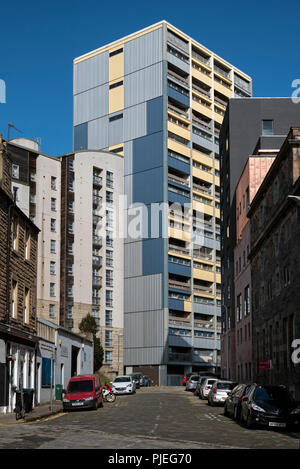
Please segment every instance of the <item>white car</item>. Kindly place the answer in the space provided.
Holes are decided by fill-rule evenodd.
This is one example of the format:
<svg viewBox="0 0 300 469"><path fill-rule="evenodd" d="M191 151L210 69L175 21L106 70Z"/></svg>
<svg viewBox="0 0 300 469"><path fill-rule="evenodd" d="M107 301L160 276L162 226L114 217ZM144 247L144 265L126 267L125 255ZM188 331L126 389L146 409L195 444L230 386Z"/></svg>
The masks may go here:
<svg viewBox="0 0 300 469"><path fill-rule="evenodd" d="M201 385L199 393L199 398L202 399L206 399L208 398L208 394L210 390L212 385L216 380L215 378L206 378L203 384Z"/></svg>
<svg viewBox="0 0 300 469"><path fill-rule="evenodd" d="M231 381L220 380L216 380L212 385L212 386L208 394L208 404L213 406L216 405L224 405L229 393L238 383L235 383Z"/></svg>
<svg viewBox="0 0 300 469"><path fill-rule="evenodd" d="M112 392L115 394L134 394L136 391L136 386L134 381L132 377L130 376L117 376L113 382L112 383Z"/></svg>

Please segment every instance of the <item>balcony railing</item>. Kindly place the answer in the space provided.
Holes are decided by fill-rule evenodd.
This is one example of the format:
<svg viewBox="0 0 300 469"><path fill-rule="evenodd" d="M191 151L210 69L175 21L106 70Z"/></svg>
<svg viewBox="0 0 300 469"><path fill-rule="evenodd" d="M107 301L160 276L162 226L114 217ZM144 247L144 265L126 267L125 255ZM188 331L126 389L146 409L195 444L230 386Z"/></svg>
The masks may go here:
<svg viewBox="0 0 300 469"><path fill-rule="evenodd" d="M190 282L182 282L174 280L169 280L169 287L172 288L181 289L185 289L189 290L191 285Z"/></svg>
<svg viewBox="0 0 300 469"><path fill-rule="evenodd" d="M187 119L188 119L188 114L186 113L182 110L174 106L169 103L168 105L168 109L172 112L178 115Z"/></svg>
<svg viewBox="0 0 300 469"><path fill-rule="evenodd" d="M186 85L188 85L188 80L187 78L183 78L183 77L172 70L168 69L168 75L172 78L174 78Z"/></svg>
<svg viewBox="0 0 300 469"><path fill-rule="evenodd" d="M209 287L199 285L195 285L195 283L193 288L195 292L197 292L209 294L213 294L213 289Z"/></svg>
<svg viewBox="0 0 300 469"><path fill-rule="evenodd" d="M92 280L92 282L93 286L98 287L102 287L102 277L97 275L93 275Z"/></svg>
<svg viewBox="0 0 300 469"><path fill-rule="evenodd" d="M99 306L100 304L100 298L96 297L93 297L92 300L92 305L95 306Z"/></svg>
<svg viewBox="0 0 300 469"><path fill-rule="evenodd" d="M102 197L94 195L93 196L93 203L95 206L99 206L102 202Z"/></svg>
<svg viewBox="0 0 300 469"><path fill-rule="evenodd" d="M93 236L93 244L98 246L102 246L102 238L100 236L94 235Z"/></svg>
<svg viewBox="0 0 300 469"><path fill-rule="evenodd" d="M185 186L188 187L190 186L188 181L187 180L180 177L172 174L168 174L168 178L169 180Z"/></svg>
<svg viewBox="0 0 300 469"><path fill-rule="evenodd" d="M102 265L102 257L100 256L93 256L92 259L92 264L95 266L101 267Z"/></svg>
<svg viewBox="0 0 300 469"><path fill-rule="evenodd" d="M192 57L193 57L197 60L203 63L207 66L209 67L211 66L210 63L210 59L205 57L194 51L192 51Z"/></svg>
<svg viewBox="0 0 300 469"><path fill-rule="evenodd" d="M189 249L183 248L177 246L171 245L169 245L169 251L174 252L185 255L190 255L190 253Z"/></svg>
<svg viewBox="0 0 300 469"><path fill-rule="evenodd" d="M230 79L230 71L226 71L219 67L218 65L214 64L214 71L218 73L224 77L228 79Z"/></svg>

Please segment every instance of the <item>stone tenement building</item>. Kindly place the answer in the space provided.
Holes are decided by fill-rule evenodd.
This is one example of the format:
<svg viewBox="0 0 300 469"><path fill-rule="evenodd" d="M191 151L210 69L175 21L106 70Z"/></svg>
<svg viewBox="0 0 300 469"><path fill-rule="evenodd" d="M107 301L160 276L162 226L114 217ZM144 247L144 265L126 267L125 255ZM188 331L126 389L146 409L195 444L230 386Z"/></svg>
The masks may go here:
<svg viewBox="0 0 300 469"><path fill-rule="evenodd" d="M23 212L15 205L11 192L11 164L5 145L0 134L0 412L12 411L15 405L15 396L14 387L19 387L22 377L23 387L35 388L35 350L38 339L36 335L36 315L37 291L36 287L37 267L37 240L39 230Z"/></svg>
<svg viewBox="0 0 300 469"><path fill-rule="evenodd" d="M275 160L254 198L249 213L251 228L251 245L250 258L251 262L253 341L254 380L261 383L286 384L299 400L300 396L300 365L293 362L291 358L293 352L292 343L294 339L300 338L300 291L299 287L300 261L299 239L300 235L300 206L297 200L287 197L291 195L300 196L300 127L292 127ZM271 361L271 369L263 369L260 362L264 360Z"/></svg>

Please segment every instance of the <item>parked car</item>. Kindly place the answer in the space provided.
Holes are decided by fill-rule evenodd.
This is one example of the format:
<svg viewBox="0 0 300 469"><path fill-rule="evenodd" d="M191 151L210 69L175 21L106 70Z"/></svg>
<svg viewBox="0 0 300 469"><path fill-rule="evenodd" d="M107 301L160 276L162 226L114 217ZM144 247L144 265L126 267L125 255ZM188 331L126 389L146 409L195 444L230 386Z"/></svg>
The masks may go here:
<svg viewBox="0 0 300 469"><path fill-rule="evenodd" d="M153 384L152 380L147 376L143 376L143 386L149 387L147 386L152 386Z"/></svg>
<svg viewBox="0 0 300 469"><path fill-rule="evenodd" d="M285 386L277 385L266 385L252 384L247 395L243 397L241 412L241 421L245 423L248 428L252 428L256 425L261 425L266 427L275 428L299 427L300 423L300 406L291 395Z"/></svg>
<svg viewBox="0 0 300 469"><path fill-rule="evenodd" d="M131 376L134 381L136 385L136 389L139 389L141 385L142 376L143 376L142 374L138 373L133 373L128 375Z"/></svg>
<svg viewBox="0 0 300 469"><path fill-rule="evenodd" d="M117 376L112 383L112 392L117 395L120 394L134 394L136 391L136 384L132 376L126 375L124 376Z"/></svg>
<svg viewBox="0 0 300 469"><path fill-rule="evenodd" d="M64 397L63 398L63 410L65 411L83 408L90 408L95 410L99 407L103 407L102 394L102 388L99 376L96 374L92 374L90 375L81 375L75 376L70 379L66 390L63 390Z"/></svg>
<svg viewBox="0 0 300 469"><path fill-rule="evenodd" d="M224 405L224 415L232 417L236 420L240 420L241 410L241 406L243 398L248 392L250 388L251 384L239 384L233 388L231 392L230 391Z"/></svg>
<svg viewBox="0 0 300 469"><path fill-rule="evenodd" d="M206 379L208 378L217 379L213 377L209 375L210 376L205 375L207 376L201 376L200 374L200 378L198 382L197 383L196 388L194 392L194 395L198 396L199 398L200 394L200 389Z"/></svg>
<svg viewBox="0 0 300 469"><path fill-rule="evenodd" d="M203 383L200 387L199 396L200 399L207 399L208 394L212 385L216 380L216 378L205 378L204 382Z"/></svg>
<svg viewBox="0 0 300 469"><path fill-rule="evenodd" d="M208 404L213 406L216 405L224 405L228 395L228 393L238 384L231 381L219 380L215 380L215 381L212 385L207 397L208 399Z"/></svg>
<svg viewBox="0 0 300 469"><path fill-rule="evenodd" d="M194 374L196 373L194 373L190 372L192 373L187 373L183 378L182 384L184 385L182 386L186 386L186 384L188 380L190 377L191 376Z"/></svg>
<svg viewBox="0 0 300 469"><path fill-rule="evenodd" d="M186 391L194 391L196 388L196 386L200 378L199 375L193 375L187 380L186 385Z"/></svg>

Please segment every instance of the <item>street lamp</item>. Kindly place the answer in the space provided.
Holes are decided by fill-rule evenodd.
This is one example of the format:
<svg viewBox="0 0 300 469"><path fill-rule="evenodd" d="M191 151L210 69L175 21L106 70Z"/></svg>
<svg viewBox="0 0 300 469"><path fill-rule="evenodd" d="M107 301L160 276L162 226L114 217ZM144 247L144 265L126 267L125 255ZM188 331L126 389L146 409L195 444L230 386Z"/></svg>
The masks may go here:
<svg viewBox="0 0 300 469"><path fill-rule="evenodd" d="M118 333L118 376L119 374L120 366L119 351L120 347L119 345L120 337L123 337L123 334L122 333Z"/></svg>

